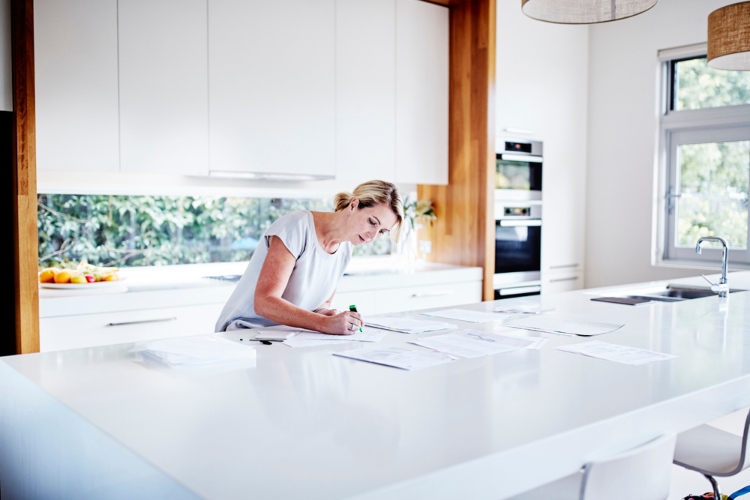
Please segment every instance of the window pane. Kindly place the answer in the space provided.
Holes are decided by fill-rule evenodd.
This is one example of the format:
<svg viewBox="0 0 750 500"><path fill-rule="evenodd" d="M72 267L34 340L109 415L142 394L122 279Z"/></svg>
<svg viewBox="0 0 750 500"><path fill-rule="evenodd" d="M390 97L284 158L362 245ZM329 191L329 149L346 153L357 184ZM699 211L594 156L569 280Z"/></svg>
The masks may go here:
<svg viewBox="0 0 750 500"><path fill-rule="evenodd" d="M229 198L175 196L126 196L41 194L38 198L38 238L39 265L45 267L70 262L76 263L85 258L90 264L116 266L142 266L244 261L249 260L263 233L273 221L292 210L333 211L332 200L316 199ZM356 247L353 255L382 255L391 253L391 241L385 236L369 244Z"/></svg>
<svg viewBox="0 0 750 500"><path fill-rule="evenodd" d="M730 249L747 249L748 211L748 187L750 171L750 141L724 142L682 145L677 148L680 192L677 217L677 247L693 247L699 238L705 236L718 236L726 239Z"/></svg>
<svg viewBox="0 0 750 500"><path fill-rule="evenodd" d="M675 111L737 105L750 104L750 72L744 71L725 71L712 69L707 64L707 58L698 58L675 62L673 74L674 79L673 86L675 96L673 106Z"/></svg>

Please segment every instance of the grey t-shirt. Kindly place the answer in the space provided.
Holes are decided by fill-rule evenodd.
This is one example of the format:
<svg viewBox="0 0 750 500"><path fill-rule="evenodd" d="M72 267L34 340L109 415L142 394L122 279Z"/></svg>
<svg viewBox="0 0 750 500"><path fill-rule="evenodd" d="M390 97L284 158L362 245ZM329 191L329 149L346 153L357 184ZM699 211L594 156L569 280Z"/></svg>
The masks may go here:
<svg viewBox="0 0 750 500"><path fill-rule="evenodd" d="M352 246L350 242L342 242L335 253L329 254L321 248L316 234L312 212L306 211L293 211L281 217L268 228L252 256L247 268L221 313L215 328L217 332L228 330L276 325L276 323L255 313L254 306L254 296L259 275L267 254L271 236L279 237L296 261L282 298L303 309L313 311L322 305L333 293L351 258Z"/></svg>

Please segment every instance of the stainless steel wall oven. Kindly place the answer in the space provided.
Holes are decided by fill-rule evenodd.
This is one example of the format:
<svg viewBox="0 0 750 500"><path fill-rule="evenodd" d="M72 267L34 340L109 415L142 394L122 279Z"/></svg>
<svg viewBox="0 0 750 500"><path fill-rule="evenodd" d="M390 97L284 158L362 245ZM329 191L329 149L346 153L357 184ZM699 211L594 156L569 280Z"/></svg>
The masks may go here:
<svg viewBox="0 0 750 500"><path fill-rule="evenodd" d="M542 143L538 141L528 141L508 140L500 138L497 142L495 192L495 267L493 281L495 299L539 294L541 290L542 195Z"/></svg>

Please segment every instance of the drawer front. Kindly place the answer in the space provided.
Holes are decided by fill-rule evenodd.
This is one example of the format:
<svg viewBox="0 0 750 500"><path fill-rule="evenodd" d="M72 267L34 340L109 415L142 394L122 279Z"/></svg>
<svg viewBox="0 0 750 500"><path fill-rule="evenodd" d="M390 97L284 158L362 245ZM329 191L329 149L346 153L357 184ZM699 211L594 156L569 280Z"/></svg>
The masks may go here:
<svg viewBox="0 0 750 500"><path fill-rule="evenodd" d="M544 278L542 284L542 294L564 292L582 289L584 285L583 275L579 273L560 273Z"/></svg>
<svg viewBox="0 0 750 500"><path fill-rule="evenodd" d="M381 290L376 292L378 310L380 314L452 306L481 302L481 282L467 282L465 283L435 284L430 286L397 288L388 290Z"/></svg>
<svg viewBox="0 0 750 500"><path fill-rule="evenodd" d="M191 306L84 315L40 319L40 348L41 352L84 347L89 347L179 336L212 333L224 304L205 304Z"/></svg>

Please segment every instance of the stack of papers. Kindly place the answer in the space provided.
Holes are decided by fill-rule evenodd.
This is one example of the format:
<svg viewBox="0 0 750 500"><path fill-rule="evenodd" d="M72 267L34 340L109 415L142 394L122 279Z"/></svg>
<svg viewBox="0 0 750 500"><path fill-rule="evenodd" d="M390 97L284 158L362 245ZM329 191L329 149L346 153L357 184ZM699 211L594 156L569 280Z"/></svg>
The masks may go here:
<svg viewBox="0 0 750 500"><path fill-rule="evenodd" d="M618 345L597 341L591 341L568 346L558 347L559 350L570 352L631 365L640 365L656 361L661 361L676 358L674 355L657 352L639 348Z"/></svg>
<svg viewBox="0 0 750 500"><path fill-rule="evenodd" d="M455 325L450 323L437 321L425 320L419 320L406 317L378 316L376 317L368 317L366 323L368 326L397 332L413 334L430 332L451 329L456 329Z"/></svg>
<svg viewBox="0 0 750 500"><path fill-rule="evenodd" d="M530 339L503 335L491 332L470 330L460 330L456 332L410 341L411 343L446 353L467 358L472 358L529 348L539 345L539 340L547 339Z"/></svg>
<svg viewBox="0 0 750 500"><path fill-rule="evenodd" d="M503 324L508 327L536 331L561 335L568 335L591 336L612 332L622 328L625 324L618 324L595 322L553 315L530 315L525 317L506 320Z"/></svg>
<svg viewBox="0 0 750 500"><path fill-rule="evenodd" d="M339 344L343 342L352 342L356 341L363 342L378 342L384 338L387 332L380 330L364 327L362 332L357 331L349 335L333 335L309 331L300 331L292 337L284 340L284 344L293 347L311 347L332 344Z"/></svg>
<svg viewBox="0 0 750 500"><path fill-rule="evenodd" d="M456 358L442 353L417 351L395 347L370 347L333 353L333 355L372 363L381 365L394 367L406 370L416 370L451 362L456 360Z"/></svg>
<svg viewBox="0 0 750 500"><path fill-rule="evenodd" d="M129 352L138 352L160 361L169 365L196 365L228 361L247 360L255 360L256 351L253 347L240 344L213 334L197 336L171 338L139 343Z"/></svg>
<svg viewBox="0 0 750 500"><path fill-rule="evenodd" d="M454 319L467 322L478 323L487 322L501 319L497 314L491 313L460 309L447 309L443 310L427 312L421 313L428 316L442 317L450 319Z"/></svg>

